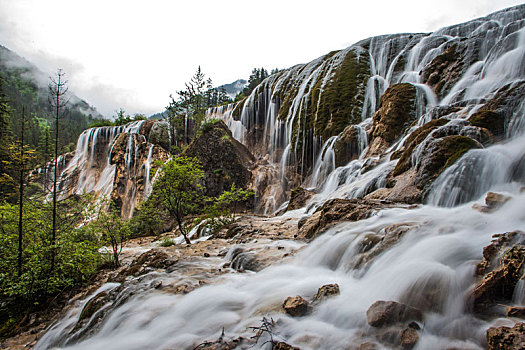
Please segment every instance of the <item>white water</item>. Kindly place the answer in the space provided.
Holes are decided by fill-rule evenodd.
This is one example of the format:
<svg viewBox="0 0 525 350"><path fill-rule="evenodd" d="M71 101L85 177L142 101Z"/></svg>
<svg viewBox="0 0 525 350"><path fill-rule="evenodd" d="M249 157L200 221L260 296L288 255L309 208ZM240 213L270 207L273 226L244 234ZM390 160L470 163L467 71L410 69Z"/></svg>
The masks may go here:
<svg viewBox="0 0 525 350"><path fill-rule="evenodd" d="M525 230L525 194L517 196L496 213L484 214L472 209L470 204L450 209L425 206L418 209L397 209L385 210L367 220L341 224L331 229L301 252L291 262L267 268L256 274L229 273L214 284L200 288L186 295L172 295L152 290L144 290L110 313L104 321L102 327L94 336L66 349L190 349L206 339L217 339L224 327L226 338L252 335L246 327L258 325L263 315L267 315L277 321L275 336L304 349L338 349L350 344L360 344L368 339L358 334L366 330L366 310L376 300L402 300L409 303L417 301L418 293L438 282L441 302L425 312L424 328L416 349L434 349L465 345L478 350L483 347L484 332L491 325L465 313L465 294L474 281L472 276L476 263L481 257L482 248L490 242L492 234L519 229ZM359 256L359 244L366 234L385 235L385 227L402 222L410 229L396 245L363 268L352 268ZM299 294L307 298L313 296L320 285L338 282L342 294L319 304L308 317L292 318L278 311L285 297ZM57 335L51 330L36 349L45 349ZM74 314L65 317L64 323L72 323L76 319ZM261 342L253 348L264 349Z"/></svg>

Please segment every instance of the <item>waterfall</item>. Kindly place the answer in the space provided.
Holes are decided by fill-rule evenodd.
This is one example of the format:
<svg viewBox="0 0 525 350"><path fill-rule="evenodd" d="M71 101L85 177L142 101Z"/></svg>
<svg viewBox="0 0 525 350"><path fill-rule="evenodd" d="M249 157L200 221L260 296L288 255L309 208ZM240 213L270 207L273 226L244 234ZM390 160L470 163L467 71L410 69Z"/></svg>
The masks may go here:
<svg viewBox="0 0 525 350"><path fill-rule="evenodd" d="M272 338L304 349L340 349L378 341L376 328L368 325L366 312L377 300L394 300L419 309L424 313L416 349L486 348L486 330L490 327L513 326L516 320L502 317L478 318L468 308L468 296L476 284L475 270L494 234L525 229L525 193L522 189L525 182L525 103L511 95L510 102L493 107L504 116L504 135L488 146L470 150L441 172L428 188L426 203L413 207L406 205L374 211L367 219L337 224L308 244L282 239L273 241L257 236L228 241L229 249L207 257L197 254L177 262L176 268L156 269L139 277L129 276L120 288L111 283L103 287L109 294L99 313L84 324L78 323L83 305L98 294L100 290L73 305L37 344L36 349L58 347L62 349L194 349L198 344L223 337L227 340L254 337L250 327L260 326L262 317L274 320ZM310 185L315 192L306 206L271 220L307 220L317 214L315 210L332 198L359 198L387 186L387 179L400 161L392 155L406 147L407 138L430 120L445 117L410 153L414 172L428 152L425 147L440 137L465 135L474 129L467 120L498 95L498 90L523 88L525 4L468 22L444 28L430 34L405 34L381 36L363 40L349 48L269 76L244 102L208 110L208 117L223 118L237 138L278 174L268 193L266 210L281 206L279 195L288 180L287 175L294 166L304 185ZM361 108L353 109L359 155L342 166L336 167L337 141L343 140L344 132L325 133L316 129L320 97L329 94L329 84L349 54L355 61L368 62L367 79L360 83ZM415 86L418 109L408 129L379 156L367 157L368 139L381 98L388 86L405 81ZM457 69L446 94L435 94L418 73L451 46L471 42L462 48L464 66ZM303 317L292 317L282 312L283 301L290 296L300 295L307 299L315 295L319 286L337 282L341 294L319 302ZM257 272L240 273L229 267L241 245L255 255L275 263ZM481 212L472 207L491 189L502 192L510 197L496 212ZM200 286L186 295L151 287L158 284L173 286L182 281ZM78 154L89 153L89 139L105 134L88 130L77 146ZM513 290L513 302L523 306L525 285L522 279ZM258 343L245 346L257 349L269 349L268 335L263 334ZM287 253L276 258L269 253L277 244ZM376 251L368 246L371 239L385 249ZM90 329L98 316L101 324ZM254 182L264 182L258 175Z"/></svg>

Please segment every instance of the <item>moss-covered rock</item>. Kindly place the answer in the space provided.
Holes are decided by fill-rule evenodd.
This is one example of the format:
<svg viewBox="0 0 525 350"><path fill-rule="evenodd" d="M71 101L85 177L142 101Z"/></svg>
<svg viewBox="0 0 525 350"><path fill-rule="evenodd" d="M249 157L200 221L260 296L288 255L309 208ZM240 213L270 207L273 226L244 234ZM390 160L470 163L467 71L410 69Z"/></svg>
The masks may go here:
<svg viewBox="0 0 525 350"><path fill-rule="evenodd" d="M312 90L311 106L315 120L314 124L315 134L327 139L331 136L339 134L349 124L358 124L361 120L361 115L364 102L364 95L366 84L370 76L370 65L368 55L361 55L353 51L349 51L337 68L329 82L322 86L322 77L317 81Z"/></svg>
<svg viewBox="0 0 525 350"><path fill-rule="evenodd" d="M422 188L426 187L446 169L453 164L465 153L471 149L483 147L480 143L468 137L456 135L453 135L433 140L427 143L422 151L416 167L417 173L415 183L417 187Z"/></svg>
<svg viewBox="0 0 525 350"><path fill-rule="evenodd" d="M238 187L245 188L249 185L251 178L251 173L248 168L254 160L253 156L244 145L233 138L231 132L222 120L214 123L207 124L203 129L201 134L191 142L187 149L183 151L182 156L195 157L199 160L205 173L204 180L207 196L218 196L225 190L229 190L234 182Z"/></svg>
<svg viewBox="0 0 525 350"><path fill-rule="evenodd" d="M505 121L503 116L499 113L493 111L487 110L482 110L473 114L468 120L471 125L486 129L492 133L496 138L500 139L504 136L505 130Z"/></svg>
<svg viewBox="0 0 525 350"><path fill-rule="evenodd" d="M147 136L148 142L161 146L164 150L169 151L170 146L169 129L168 123L164 121L156 121L151 127L149 132Z"/></svg>
<svg viewBox="0 0 525 350"><path fill-rule="evenodd" d="M391 159L395 159L399 157L399 160L394 170L392 175L397 176L408 170L412 166L411 161L411 157L414 150L421 142L423 142L430 133L437 128L446 124L449 121L445 119L437 119L429 122L425 124L410 134L405 141L403 148L397 151L392 154Z"/></svg>
<svg viewBox="0 0 525 350"><path fill-rule="evenodd" d="M368 156L378 155L384 151L384 149L396 141L415 119L416 115L416 107L415 103L416 97L416 89L412 84L406 83L391 85L383 95L380 100L379 110L374 114L369 147Z"/></svg>

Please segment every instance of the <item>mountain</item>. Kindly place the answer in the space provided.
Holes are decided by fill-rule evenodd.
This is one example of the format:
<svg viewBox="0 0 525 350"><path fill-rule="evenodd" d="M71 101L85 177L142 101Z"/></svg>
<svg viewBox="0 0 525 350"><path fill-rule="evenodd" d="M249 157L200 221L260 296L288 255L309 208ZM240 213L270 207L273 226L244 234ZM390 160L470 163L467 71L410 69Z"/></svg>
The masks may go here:
<svg viewBox="0 0 525 350"><path fill-rule="evenodd" d="M238 93L242 91L243 89L248 83L245 79L239 79L231 83L222 85L217 88L217 89L221 90L223 87L230 99L235 99L235 97Z"/></svg>
<svg viewBox="0 0 525 350"><path fill-rule="evenodd" d="M6 96L13 111L11 115L11 124L14 134L19 138L20 128L19 116L23 105L28 114L33 116L40 126L40 130L32 130L29 142L33 147L37 147L43 132L42 128L50 128L53 123L53 113L48 102L48 84L50 80L48 75L20 56L0 44L0 77L2 81L1 86L2 91ZM69 90L68 94L69 102L67 107L68 113L61 122L62 129L60 147L68 147L74 144L80 133L96 120L103 119L102 115L92 106Z"/></svg>

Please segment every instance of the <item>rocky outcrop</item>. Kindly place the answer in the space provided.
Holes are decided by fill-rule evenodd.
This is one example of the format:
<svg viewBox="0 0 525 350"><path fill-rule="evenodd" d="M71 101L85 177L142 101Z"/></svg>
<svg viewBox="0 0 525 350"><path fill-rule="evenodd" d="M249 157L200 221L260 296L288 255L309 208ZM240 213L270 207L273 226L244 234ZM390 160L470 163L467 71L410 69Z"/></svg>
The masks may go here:
<svg viewBox="0 0 525 350"><path fill-rule="evenodd" d="M204 171L204 183L206 190L206 195L213 197L219 195L226 190L230 190L232 183L241 188L247 188L250 183L252 174L249 169L255 159L245 146L233 138L231 132L222 120L205 124L202 128L202 134L193 140L186 150L182 154L182 156L193 157L197 158L200 162Z"/></svg>
<svg viewBox="0 0 525 350"><path fill-rule="evenodd" d="M295 347L284 342L278 342L273 346L272 350L300 350L300 348L296 347Z"/></svg>
<svg viewBox="0 0 525 350"><path fill-rule="evenodd" d="M481 212L489 213L495 211L511 199L511 197L498 193L492 192L488 192L486 196L485 201L486 205L482 206L477 204L478 203L473 204L472 208L477 210Z"/></svg>
<svg viewBox="0 0 525 350"><path fill-rule="evenodd" d="M168 153L161 147L147 142L144 135L135 133L121 133L115 140L111 149L110 158L110 164L115 164L115 172L114 179L107 179L113 181L112 191L110 196L116 208L120 210L121 216L125 218L131 217L139 203L149 195L148 191L151 190L151 182L156 171L159 167L155 160L166 161L168 158Z"/></svg>
<svg viewBox="0 0 525 350"><path fill-rule="evenodd" d="M483 253L483 260L478 264L476 272L478 276L482 276L482 278L476 285L470 295L470 299L474 312L481 315L489 315L497 311L492 308L497 303L505 305L511 302L515 288L519 280L525 277L524 273L525 257L525 236L522 232L514 231L509 233L494 235L494 239L490 245L484 248Z"/></svg>
<svg viewBox="0 0 525 350"><path fill-rule="evenodd" d="M292 210L299 209L305 206L308 201L314 194L314 192L306 189L302 187L299 187L291 191L290 196L289 202L286 211Z"/></svg>
<svg viewBox="0 0 525 350"><path fill-rule="evenodd" d="M169 151L170 149L169 126L167 122L159 121L154 123L150 129L149 133L147 137L149 142L158 145L164 149L164 150Z"/></svg>
<svg viewBox="0 0 525 350"><path fill-rule="evenodd" d="M453 44L441 54L435 57L424 69L422 73L423 82L432 87L436 94L440 97L444 97L449 90L454 86L461 77L464 65L463 56L464 52L463 47L457 44Z"/></svg>
<svg viewBox="0 0 525 350"><path fill-rule="evenodd" d="M494 136L499 140L503 139L505 132L505 121L503 116L499 113L493 111L487 110L482 110L473 114L468 120L471 125L486 129Z"/></svg>
<svg viewBox="0 0 525 350"><path fill-rule="evenodd" d="M359 199L334 199L326 202L311 215L303 220L299 221L299 226L298 237L302 239L312 239L332 226L342 221L356 221L368 218L378 210L395 206L391 203L373 200Z"/></svg>
<svg viewBox="0 0 525 350"><path fill-rule="evenodd" d="M390 86L381 97L379 109L374 115L373 120L373 124L370 136L370 142L367 157L379 155L389 146L401 136L414 120L416 116L416 108L415 104L416 90L414 86L408 83L403 83Z"/></svg>
<svg viewBox="0 0 525 350"><path fill-rule="evenodd" d="M525 349L525 323L516 323L513 328L507 327L489 328L487 331L486 336L489 350L506 350Z"/></svg>

